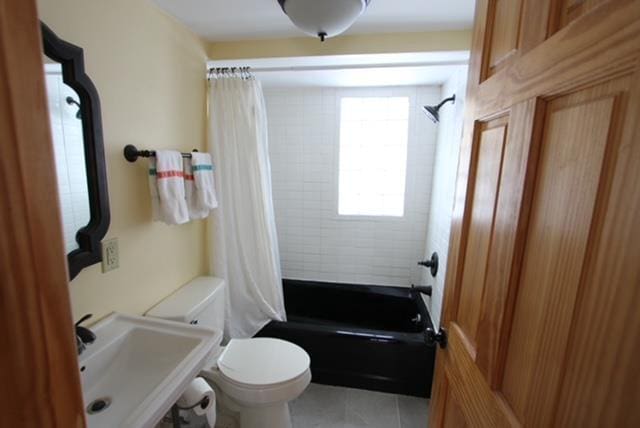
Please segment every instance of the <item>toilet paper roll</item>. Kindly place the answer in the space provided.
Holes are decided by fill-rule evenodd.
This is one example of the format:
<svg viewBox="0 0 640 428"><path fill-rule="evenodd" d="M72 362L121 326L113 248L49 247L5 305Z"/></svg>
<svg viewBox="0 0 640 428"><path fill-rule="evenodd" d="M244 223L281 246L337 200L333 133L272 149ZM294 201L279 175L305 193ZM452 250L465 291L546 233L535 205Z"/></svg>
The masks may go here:
<svg viewBox="0 0 640 428"><path fill-rule="evenodd" d="M215 392L203 378L199 377L192 381L178 401L178 406L182 408L192 408L197 415L206 415L207 421L211 428L215 427L216 415L216 401Z"/></svg>

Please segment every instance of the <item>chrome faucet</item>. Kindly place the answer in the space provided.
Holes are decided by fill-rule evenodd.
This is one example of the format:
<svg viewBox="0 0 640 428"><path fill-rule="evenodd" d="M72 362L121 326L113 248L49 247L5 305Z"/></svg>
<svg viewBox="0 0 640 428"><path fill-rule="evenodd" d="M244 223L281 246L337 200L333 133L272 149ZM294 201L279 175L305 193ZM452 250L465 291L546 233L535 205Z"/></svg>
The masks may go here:
<svg viewBox="0 0 640 428"><path fill-rule="evenodd" d="M75 323L75 330L77 349L78 355L81 355L85 350L87 345L91 344L96 340L96 335L89 329L79 325L83 322L92 317L92 314L85 314L80 320Z"/></svg>

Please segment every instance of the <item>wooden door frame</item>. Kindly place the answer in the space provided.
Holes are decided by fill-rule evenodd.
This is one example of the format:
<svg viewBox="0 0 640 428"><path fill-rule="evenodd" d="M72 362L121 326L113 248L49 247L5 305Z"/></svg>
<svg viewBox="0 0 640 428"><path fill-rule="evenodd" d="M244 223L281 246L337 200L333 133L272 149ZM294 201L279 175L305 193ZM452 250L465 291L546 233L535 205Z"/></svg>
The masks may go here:
<svg viewBox="0 0 640 428"><path fill-rule="evenodd" d="M35 0L0 0L0 269L0 322L3 328L0 356L0 426L59 427L85 427L85 422L70 303L62 225L44 79L40 28Z"/></svg>

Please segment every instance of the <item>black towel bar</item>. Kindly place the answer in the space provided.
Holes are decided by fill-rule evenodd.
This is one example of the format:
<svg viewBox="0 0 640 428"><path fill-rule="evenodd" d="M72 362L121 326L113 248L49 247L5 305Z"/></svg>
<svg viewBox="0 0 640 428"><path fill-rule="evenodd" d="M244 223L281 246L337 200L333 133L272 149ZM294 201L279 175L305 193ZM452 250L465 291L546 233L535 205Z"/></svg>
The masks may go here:
<svg viewBox="0 0 640 428"><path fill-rule="evenodd" d="M123 151L125 159L130 162L135 162L140 157L148 158L149 157L155 157L155 150L139 150L133 145L130 144L125 146ZM192 158L191 153L181 153L182 157L187 158ZM191 152L196 152L199 150L195 149Z"/></svg>

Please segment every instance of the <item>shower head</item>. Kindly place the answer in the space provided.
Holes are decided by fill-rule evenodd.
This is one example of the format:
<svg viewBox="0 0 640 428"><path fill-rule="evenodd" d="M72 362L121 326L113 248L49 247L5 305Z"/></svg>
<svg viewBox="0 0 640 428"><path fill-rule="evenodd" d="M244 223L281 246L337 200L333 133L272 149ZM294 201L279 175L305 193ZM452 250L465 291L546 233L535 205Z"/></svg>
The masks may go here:
<svg viewBox="0 0 640 428"><path fill-rule="evenodd" d="M429 118L431 120L435 123L439 123L439 115L438 110L440 109L436 106L424 106L423 109Z"/></svg>
<svg viewBox="0 0 640 428"><path fill-rule="evenodd" d="M82 119L80 107L80 103L70 96L69 95L66 99L67 104L72 105L76 105L78 108L78 112L77 110L76 117L78 119Z"/></svg>
<svg viewBox="0 0 640 428"><path fill-rule="evenodd" d="M423 106L423 110L428 117L435 123L439 123L439 111L442 106L446 103L450 101L455 103L455 94L450 97L443 100L438 105L432 106Z"/></svg>

